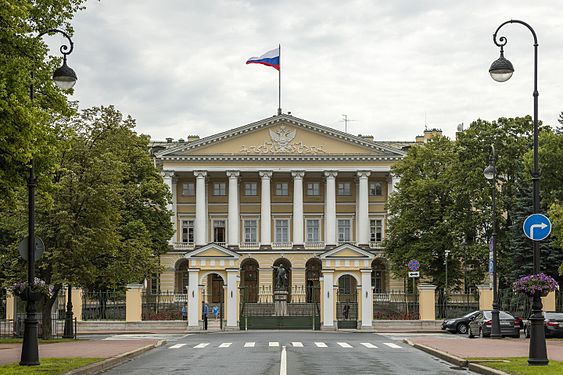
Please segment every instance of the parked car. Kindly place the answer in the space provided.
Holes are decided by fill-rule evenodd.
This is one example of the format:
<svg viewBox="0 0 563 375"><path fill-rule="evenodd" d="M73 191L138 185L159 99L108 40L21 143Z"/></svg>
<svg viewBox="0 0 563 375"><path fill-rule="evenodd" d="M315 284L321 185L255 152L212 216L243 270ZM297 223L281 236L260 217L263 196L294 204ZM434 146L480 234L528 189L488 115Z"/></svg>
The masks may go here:
<svg viewBox="0 0 563 375"><path fill-rule="evenodd" d="M544 321L545 337L559 337L563 336L563 313L548 312L544 312ZM528 320L524 327L525 337L528 338L530 337L530 321Z"/></svg>
<svg viewBox="0 0 563 375"><path fill-rule="evenodd" d="M481 312L478 310L467 314L459 318L449 319L444 320L442 324L441 329L453 333L467 334L469 323L471 319L478 315Z"/></svg>
<svg viewBox="0 0 563 375"><path fill-rule="evenodd" d="M477 337L490 337L492 328L492 310L485 310L479 312L473 320L469 324L468 334L470 338ZM515 319L515 317L504 311L499 311L499 316L501 332L501 336L508 336L516 338L520 338L520 332L521 324L519 319Z"/></svg>

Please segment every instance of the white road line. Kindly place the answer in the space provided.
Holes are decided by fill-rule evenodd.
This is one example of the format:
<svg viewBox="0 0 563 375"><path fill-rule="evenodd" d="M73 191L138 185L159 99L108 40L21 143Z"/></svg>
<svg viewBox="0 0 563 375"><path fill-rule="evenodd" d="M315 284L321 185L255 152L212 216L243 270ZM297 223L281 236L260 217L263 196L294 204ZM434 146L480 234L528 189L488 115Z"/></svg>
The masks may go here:
<svg viewBox="0 0 563 375"><path fill-rule="evenodd" d="M269 342L269 347L279 347L279 342Z"/></svg>
<svg viewBox="0 0 563 375"><path fill-rule="evenodd" d="M301 342L292 342L292 346L295 347L303 347L303 343Z"/></svg>
<svg viewBox="0 0 563 375"><path fill-rule="evenodd" d="M176 344L172 346L169 347L169 349L177 349L182 347L188 344L183 343L185 344Z"/></svg>
<svg viewBox="0 0 563 375"><path fill-rule="evenodd" d="M280 375L287 375L287 363L286 346L282 346L282 350L280 362Z"/></svg>
<svg viewBox="0 0 563 375"><path fill-rule="evenodd" d="M349 344L344 342L338 342L337 344L342 347L345 348L351 348L353 347Z"/></svg>
<svg viewBox="0 0 563 375"><path fill-rule="evenodd" d="M323 342L315 342L315 345L318 347L323 348L327 348L327 345Z"/></svg>
<svg viewBox="0 0 563 375"><path fill-rule="evenodd" d="M223 344L219 345L219 348L227 348L231 346L233 344L231 343L221 343Z"/></svg>
<svg viewBox="0 0 563 375"><path fill-rule="evenodd" d="M385 345L392 348L401 349L402 347L393 343L384 343L384 345Z"/></svg>
<svg viewBox="0 0 563 375"><path fill-rule="evenodd" d="M244 347L255 347L255 342L246 342L244 345Z"/></svg>
<svg viewBox="0 0 563 375"><path fill-rule="evenodd" d="M371 348L369 349L376 348L378 347L370 343L362 343L360 344L366 347L367 348Z"/></svg>
<svg viewBox="0 0 563 375"><path fill-rule="evenodd" d="M208 343L201 343L195 346L193 347L196 348L204 348L210 344Z"/></svg>

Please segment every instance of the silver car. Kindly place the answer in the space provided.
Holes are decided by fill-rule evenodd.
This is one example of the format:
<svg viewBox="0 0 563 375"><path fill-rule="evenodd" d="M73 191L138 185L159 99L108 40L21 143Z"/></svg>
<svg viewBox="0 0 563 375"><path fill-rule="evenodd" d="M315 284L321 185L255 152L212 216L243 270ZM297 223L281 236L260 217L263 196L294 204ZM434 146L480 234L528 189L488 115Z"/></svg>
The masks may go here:
<svg viewBox="0 0 563 375"><path fill-rule="evenodd" d="M490 337L492 329L492 310L483 310L474 319L470 321L469 326L468 334L470 338L477 337ZM520 338L520 324L518 320L515 324L515 318L511 315L503 311L499 311L499 316L501 332L501 336L508 336L516 338Z"/></svg>

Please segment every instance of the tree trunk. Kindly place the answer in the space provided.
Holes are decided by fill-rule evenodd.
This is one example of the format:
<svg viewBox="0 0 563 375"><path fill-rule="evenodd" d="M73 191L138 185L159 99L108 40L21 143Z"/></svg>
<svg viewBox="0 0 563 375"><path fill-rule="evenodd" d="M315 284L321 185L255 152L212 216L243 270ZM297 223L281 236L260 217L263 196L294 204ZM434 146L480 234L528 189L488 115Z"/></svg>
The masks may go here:
<svg viewBox="0 0 563 375"><path fill-rule="evenodd" d="M43 298L42 311L42 322L41 339L52 339L52 308L57 299L59 291L60 291L62 287L61 283L54 286L54 287L52 296L48 297L44 296Z"/></svg>

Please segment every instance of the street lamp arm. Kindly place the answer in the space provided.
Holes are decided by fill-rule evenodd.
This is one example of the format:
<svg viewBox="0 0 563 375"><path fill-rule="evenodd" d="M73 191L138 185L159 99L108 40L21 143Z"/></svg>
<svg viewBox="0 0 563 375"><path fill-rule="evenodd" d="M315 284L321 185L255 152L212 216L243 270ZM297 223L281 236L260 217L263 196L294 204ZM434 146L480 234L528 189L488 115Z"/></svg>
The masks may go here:
<svg viewBox="0 0 563 375"><path fill-rule="evenodd" d="M68 33L58 29L49 29L49 30L42 32L36 36L38 39L47 34L51 34L58 33L62 34L68 41L68 45L66 44L62 44L60 48L61 55L62 53L66 62L66 56L73 52L74 44L71 39Z"/></svg>
<svg viewBox="0 0 563 375"><path fill-rule="evenodd" d="M500 36L497 40L497 35L502 27L507 24L511 23L515 23L523 25L529 29L532 34L534 41L534 46L537 47L538 45L537 37L535 32L533 28L527 23L523 21L519 20L510 20L501 24L497 29L493 35L493 41L497 46L501 48L507 44L507 38L503 36Z"/></svg>

